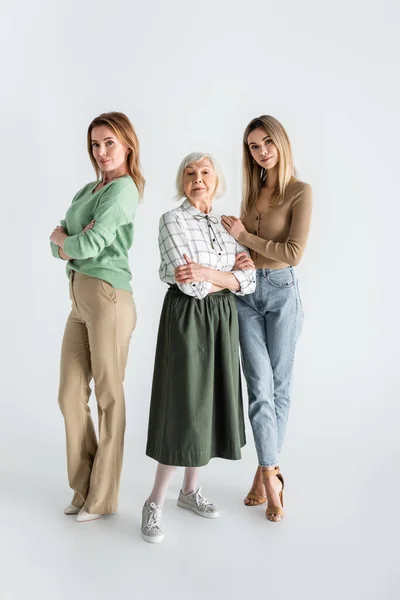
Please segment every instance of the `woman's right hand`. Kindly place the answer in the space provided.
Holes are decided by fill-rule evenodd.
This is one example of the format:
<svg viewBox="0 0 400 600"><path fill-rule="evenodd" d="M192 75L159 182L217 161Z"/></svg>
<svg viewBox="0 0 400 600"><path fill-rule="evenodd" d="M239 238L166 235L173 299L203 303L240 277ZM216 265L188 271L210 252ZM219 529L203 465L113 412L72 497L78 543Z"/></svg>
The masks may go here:
<svg viewBox="0 0 400 600"><path fill-rule="evenodd" d="M175 268L175 283L185 284L197 282L207 281L207 277L209 273L210 269L200 264L194 262L187 254L182 254L187 264L179 266Z"/></svg>
<svg viewBox="0 0 400 600"><path fill-rule="evenodd" d="M255 269L255 265L253 261L249 255L245 252L241 252L237 254L236 253L236 257L235 264L232 270L242 270L242 271L246 270Z"/></svg>

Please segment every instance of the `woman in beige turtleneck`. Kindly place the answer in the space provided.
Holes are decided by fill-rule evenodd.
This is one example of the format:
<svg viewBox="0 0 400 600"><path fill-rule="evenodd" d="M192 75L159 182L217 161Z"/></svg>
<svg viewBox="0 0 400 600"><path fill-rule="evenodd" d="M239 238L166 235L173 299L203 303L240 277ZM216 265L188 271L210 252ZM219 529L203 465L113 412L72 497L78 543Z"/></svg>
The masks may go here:
<svg viewBox="0 0 400 600"><path fill-rule="evenodd" d="M297 341L302 327L303 311L294 267L299 264L306 244L310 225L312 198L310 186L296 179L289 138L283 126L273 117L263 116L251 120L245 131L243 141L243 195L241 219L226 216L221 219L228 232L238 241L249 248L257 270L257 285L255 293L237 298L240 329L240 342L243 368L248 388L249 412L259 463L251 489L244 501L247 507L267 503L266 517L271 521L279 521L283 516L283 478L279 470L279 455L283 444L289 409L293 361Z"/></svg>

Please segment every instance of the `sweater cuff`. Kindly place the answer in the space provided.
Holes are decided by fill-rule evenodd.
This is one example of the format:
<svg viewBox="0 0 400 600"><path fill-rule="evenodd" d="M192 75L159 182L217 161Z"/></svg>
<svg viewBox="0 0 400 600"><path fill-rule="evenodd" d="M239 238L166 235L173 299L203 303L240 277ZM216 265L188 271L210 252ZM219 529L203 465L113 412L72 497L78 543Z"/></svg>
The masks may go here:
<svg viewBox="0 0 400 600"><path fill-rule="evenodd" d="M63 251L65 251L63 252L69 256L73 253L73 248L69 248L67 247L71 245L71 235L64 240Z"/></svg>
<svg viewBox="0 0 400 600"><path fill-rule="evenodd" d="M57 258L61 260L61 258L59 254L59 246L54 244L55 243L50 242L51 246L51 251L54 258Z"/></svg>

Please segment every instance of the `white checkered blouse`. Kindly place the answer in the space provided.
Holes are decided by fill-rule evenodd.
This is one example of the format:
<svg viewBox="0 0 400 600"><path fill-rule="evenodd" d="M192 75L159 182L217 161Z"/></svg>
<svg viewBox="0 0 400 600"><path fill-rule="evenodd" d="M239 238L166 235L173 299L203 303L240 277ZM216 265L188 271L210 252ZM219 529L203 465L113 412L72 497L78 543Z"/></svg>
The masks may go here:
<svg viewBox="0 0 400 600"><path fill-rule="evenodd" d="M197 209L186 199L181 206L164 214L160 219L158 240L161 257L161 263L159 271L161 281L171 284L175 283L183 293L201 300L210 292L212 284L206 281L187 284L176 284L175 279L175 268L187 263L182 255L186 254L197 263L225 272L232 272L240 284L240 290L232 293L239 295L246 295L254 292L256 285L255 270L233 271L237 252L249 251L237 242L225 229L221 222L221 217L212 211L206 215Z"/></svg>

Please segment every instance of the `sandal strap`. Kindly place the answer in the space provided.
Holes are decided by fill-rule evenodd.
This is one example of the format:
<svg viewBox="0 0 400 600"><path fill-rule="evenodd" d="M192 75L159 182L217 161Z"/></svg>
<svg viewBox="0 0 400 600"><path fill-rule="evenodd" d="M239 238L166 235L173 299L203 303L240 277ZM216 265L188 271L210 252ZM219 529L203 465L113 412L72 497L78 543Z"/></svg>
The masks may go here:
<svg viewBox="0 0 400 600"><path fill-rule="evenodd" d="M277 476L279 473L279 467L275 467L274 469L269 469L261 468L262 475L268 478L273 476Z"/></svg>
<svg viewBox="0 0 400 600"><path fill-rule="evenodd" d="M269 470L261 469L262 472L264 477L271 478L269 477L275 476L278 478L282 485L282 491L284 488L284 480L283 476L280 472L278 467L277 467L273 470Z"/></svg>
<svg viewBox="0 0 400 600"><path fill-rule="evenodd" d="M261 503L264 503L266 500L266 496L258 495L253 493L249 493L248 495L247 493L246 499L250 499L255 500Z"/></svg>
<svg viewBox="0 0 400 600"><path fill-rule="evenodd" d="M280 516L284 516L284 510L280 507L268 507L266 511L266 514L269 515L275 514Z"/></svg>

